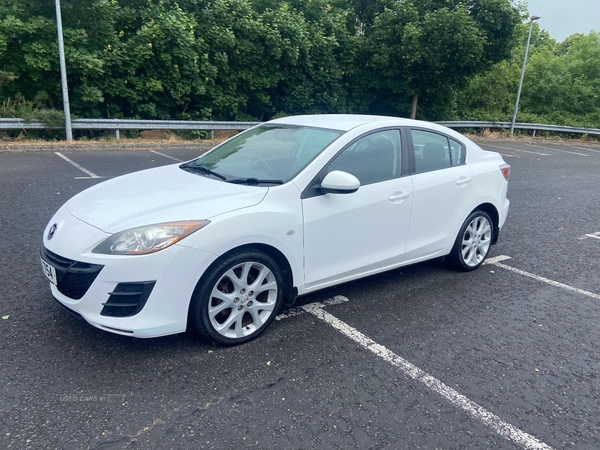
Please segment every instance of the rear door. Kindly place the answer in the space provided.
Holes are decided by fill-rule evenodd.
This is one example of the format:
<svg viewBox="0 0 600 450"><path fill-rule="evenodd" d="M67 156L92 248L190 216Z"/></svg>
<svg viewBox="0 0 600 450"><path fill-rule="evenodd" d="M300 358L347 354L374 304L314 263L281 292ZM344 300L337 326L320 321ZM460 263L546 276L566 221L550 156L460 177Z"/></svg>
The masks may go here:
<svg viewBox="0 0 600 450"><path fill-rule="evenodd" d="M410 170L413 186L413 203L411 220L407 238L405 261L420 260L446 254L450 251L460 227L470 211L471 199L474 195L472 183L474 172L466 163L466 146L449 136L429 130L410 127L407 131Z"/></svg>

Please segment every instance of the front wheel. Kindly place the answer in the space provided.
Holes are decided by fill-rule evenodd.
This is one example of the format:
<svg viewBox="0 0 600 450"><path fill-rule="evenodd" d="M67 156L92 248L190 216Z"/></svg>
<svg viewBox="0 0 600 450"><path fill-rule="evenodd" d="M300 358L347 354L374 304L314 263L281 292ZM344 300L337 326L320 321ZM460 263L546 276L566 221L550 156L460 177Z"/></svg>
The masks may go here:
<svg viewBox="0 0 600 450"><path fill-rule="evenodd" d="M190 308L190 320L197 330L208 339L223 345L237 345L258 337L273 321L282 302L283 294L283 277L276 263L266 254L252 250L244 250L233 253L209 269L203 277L194 293Z"/></svg>
<svg viewBox="0 0 600 450"><path fill-rule="evenodd" d="M492 238L492 222L488 214L483 211L478 210L471 213L462 226L449 256L449 261L455 268L465 271L471 271L477 269L484 261L490 249Z"/></svg>

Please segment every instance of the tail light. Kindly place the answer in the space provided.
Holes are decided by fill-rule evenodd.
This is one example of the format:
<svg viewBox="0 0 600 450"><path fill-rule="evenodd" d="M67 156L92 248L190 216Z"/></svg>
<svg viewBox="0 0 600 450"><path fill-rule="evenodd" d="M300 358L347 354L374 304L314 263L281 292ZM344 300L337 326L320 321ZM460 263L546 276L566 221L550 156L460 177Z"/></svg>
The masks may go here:
<svg viewBox="0 0 600 450"><path fill-rule="evenodd" d="M511 168L511 166L507 164L504 164L500 166L500 169L503 175L507 182L510 178Z"/></svg>

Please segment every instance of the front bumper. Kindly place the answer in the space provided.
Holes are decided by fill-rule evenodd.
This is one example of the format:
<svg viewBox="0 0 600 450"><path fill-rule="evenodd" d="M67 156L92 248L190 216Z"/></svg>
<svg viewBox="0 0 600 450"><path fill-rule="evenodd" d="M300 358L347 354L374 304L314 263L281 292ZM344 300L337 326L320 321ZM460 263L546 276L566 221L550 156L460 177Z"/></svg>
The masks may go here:
<svg viewBox="0 0 600 450"><path fill-rule="evenodd" d="M58 223L58 232L49 241L46 229L42 250L42 258L57 269L57 284L50 283L52 294L62 305L96 327L114 333L137 337L156 337L186 331L189 305L196 285L204 272L218 257L212 253L177 244L153 254L129 256L93 254L90 249L106 238L107 234L75 218L62 208L49 224ZM88 243L87 250L81 251L81 243Z"/></svg>
<svg viewBox="0 0 600 450"><path fill-rule="evenodd" d="M195 287L202 274L217 257L209 253L181 246L174 246L159 253L169 253L156 258L159 254L145 256L115 257L105 256L104 267L80 299L73 299L61 292L61 282L56 285L50 283L52 294L62 305L83 318L93 326L114 333L137 337L156 337L186 331L189 305ZM136 286L151 286L149 294L144 300L139 311L130 316L118 317L109 314L116 309L126 309L129 305L121 306L114 304L115 295L122 291L121 286Z"/></svg>

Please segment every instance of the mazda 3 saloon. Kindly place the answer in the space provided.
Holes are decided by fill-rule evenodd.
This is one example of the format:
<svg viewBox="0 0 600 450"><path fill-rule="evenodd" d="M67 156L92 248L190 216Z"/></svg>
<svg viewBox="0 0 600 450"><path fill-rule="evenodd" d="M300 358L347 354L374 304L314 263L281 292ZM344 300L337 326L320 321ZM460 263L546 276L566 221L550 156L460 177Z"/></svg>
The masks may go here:
<svg viewBox="0 0 600 450"><path fill-rule="evenodd" d="M442 257L459 270L470 271L479 267L498 238L510 208L506 193L511 169L498 153L485 151L459 133L436 124L399 118L357 115L318 115L289 117L266 122L233 137L192 161L141 171L105 181L74 196L58 210L44 231L40 258L54 297L65 307L101 330L134 337L154 337L183 332L191 325L208 339L227 346L242 343L259 336L271 323L283 304L291 305L299 295L421 261Z"/></svg>

